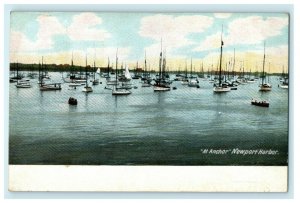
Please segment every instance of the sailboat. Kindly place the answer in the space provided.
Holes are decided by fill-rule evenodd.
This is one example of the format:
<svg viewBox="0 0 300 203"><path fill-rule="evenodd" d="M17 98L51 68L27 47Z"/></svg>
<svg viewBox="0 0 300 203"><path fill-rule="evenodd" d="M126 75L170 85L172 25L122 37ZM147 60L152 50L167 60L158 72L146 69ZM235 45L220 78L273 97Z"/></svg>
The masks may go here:
<svg viewBox="0 0 300 203"><path fill-rule="evenodd" d="M23 75L20 75L18 71L18 61L17 63L13 63L15 71L14 69L14 76L12 77L10 77L10 83L13 83L18 81L16 80L21 80L23 77ZM17 71L17 75L16 73Z"/></svg>
<svg viewBox="0 0 300 203"><path fill-rule="evenodd" d="M148 73L147 70L146 54L146 50L145 53L145 68L144 73L142 79L142 87L149 87L151 86L150 81L151 83L151 78L150 78Z"/></svg>
<svg viewBox="0 0 300 203"><path fill-rule="evenodd" d="M31 83L27 80L18 80L16 85L14 85L18 88L31 88L32 87Z"/></svg>
<svg viewBox="0 0 300 203"><path fill-rule="evenodd" d="M181 82L182 85L188 85L189 81L188 82L187 69L187 62L185 62L185 76Z"/></svg>
<svg viewBox="0 0 300 203"><path fill-rule="evenodd" d="M269 103L270 105L269 101L264 100L260 100L262 101L256 99L252 99L251 102L252 105L264 107L269 107Z"/></svg>
<svg viewBox="0 0 300 203"><path fill-rule="evenodd" d="M282 77L280 79L281 84L279 86L284 89L288 89L288 83L289 85L288 78L288 74L285 74L284 69L284 65L283 68Z"/></svg>
<svg viewBox="0 0 300 203"><path fill-rule="evenodd" d="M202 79L206 78L204 76L203 64L203 60L202 63L200 74L198 74L198 77Z"/></svg>
<svg viewBox="0 0 300 203"><path fill-rule="evenodd" d="M167 59L163 58L162 49L162 41L161 43L161 48L159 64L159 74L158 78L155 79L155 84L153 85L154 89L154 91L170 91L170 85L168 81L167 81L165 77L166 60Z"/></svg>
<svg viewBox="0 0 300 203"><path fill-rule="evenodd" d="M118 58L117 53L118 55L118 51L117 49L116 58L116 75L115 73L116 79L115 77L116 85L114 87L112 91L112 95L127 95L131 94L131 91L127 90L128 89L118 88L117 86L118 78L118 74L117 70L118 66Z"/></svg>
<svg viewBox="0 0 300 203"><path fill-rule="evenodd" d="M129 80L133 79L131 77L130 71L129 73L128 65L126 65L125 70L125 77Z"/></svg>
<svg viewBox="0 0 300 203"><path fill-rule="evenodd" d="M32 86L30 82L26 80L18 80L16 85L14 85L18 88L31 88Z"/></svg>
<svg viewBox="0 0 300 203"><path fill-rule="evenodd" d="M118 85L118 84L117 76L115 80L110 77L110 73L109 69L110 65L110 61L108 57L108 71L106 79L106 84L109 85ZM113 63L112 66L113 68Z"/></svg>
<svg viewBox="0 0 300 203"><path fill-rule="evenodd" d="M42 72L41 70L42 75L39 75L39 78L40 82L39 80L40 88L39 86L40 91L52 91L61 90L61 83L46 83L42 80L49 78L48 77L45 72L45 75L44 76L43 65L43 56L42 58L42 62L41 66Z"/></svg>
<svg viewBox="0 0 300 203"><path fill-rule="evenodd" d="M87 55L86 57L86 65L85 72L86 82L85 80L86 83L82 91L83 92L90 93L88 92L93 92L92 86L91 88L88 84L87 66Z"/></svg>
<svg viewBox="0 0 300 203"><path fill-rule="evenodd" d="M100 76L106 78L107 81L109 77L110 78L109 74L110 70L109 72L110 66L109 68L110 64L110 61L108 56L108 64L107 69L107 73L104 74L103 72L101 75L100 71L101 73L100 67L99 69L98 67ZM97 71L98 73L98 70Z"/></svg>
<svg viewBox="0 0 300 203"><path fill-rule="evenodd" d="M98 72L97 73L98 70L95 72L94 72L93 77L92 84L94 85L98 85L99 83L99 79L94 78L96 77L96 72L97 74ZM94 60L94 70L95 71L96 67L95 62ZM99 74L100 74L100 70L98 67L99 70Z"/></svg>
<svg viewBox="0 0 300 203"><path fill-rule="evenodd" d="M213 90L215 93L219 93L228 92L232 89L226 85L228 84L222 84L221 72L222 70L222 55L223 47L224 43L222 39L223 27L222 25L221 41L220 54L219 72L219 84L214 87Z"/></svg>
<svg viewBox="0 0 300 203"><path fill-rule="evenodd" d="M265 76L266 78L265 73L265 69L264 71L265 67L265 42L264 44L264 50L263 65L263 69L262 82L260 86L260 89L258 90L263 91L271 91L272 86L270 85L272 84L266 83L265 82Z"/></svg>
<svg viewBox="0 0 300 203"><path fill-rule="evenodd" d="M17 84L15 86L18 88L31 88L31 85L29 80L25 80L18 77L18 62L17 65L17 78L16 76L17 80Z"/></svg>
<svg viewBox="0 0 300 203"><path fill-rule="evenodd" d="M141 77L140 73L139 75L138 72L139 68L137 67L139 67L138 62L137 60L134 76L133 75L132 79L140 79Z"/></svg>
<svg viewBox="0 0 300 203"><path fill-rule="evenodd" d="M71 68L70 73L70 77L66 79L70 79L68 80L67 80L64 78L63 77L64 82L70 83L69 86L69 87L73 87L75 90L77 86L81 86L82 85L81 82L81 77L79 81L77 81L76 76L74 73L74 69L73 58L73 54L72 52Z"/></svg>
<svg viewBox="0 0 300 203"><path fill-rule="evenodd" d="M96 73L100 75L101 73L100 68L98 68L96 72Z"/></svg>
<svg viewBox="0 0 300 203"><path fill-rule="evenodd" d="M188 86L191 87L195 87L200 88L199 82L197 78L195 79L193 78L192 73L192 57L191 59L191 69L190 78L188 82Z"/></svg>

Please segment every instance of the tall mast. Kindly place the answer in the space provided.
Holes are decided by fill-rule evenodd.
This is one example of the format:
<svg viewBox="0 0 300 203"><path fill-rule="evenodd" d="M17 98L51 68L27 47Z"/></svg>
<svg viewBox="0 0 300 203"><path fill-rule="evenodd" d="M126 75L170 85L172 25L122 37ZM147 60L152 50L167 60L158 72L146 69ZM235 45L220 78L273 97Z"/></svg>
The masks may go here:
<svg viewBox="0 0 300 203"><path fill-rule="evenodd" d="M227 76L227 80L229 80L229 75L230 65L230 61L227 63L226 64Z"/></svg>
<svg viewBox="0 0 300 203"><path fill-rule="evenodd" d="M233 80L235 76L234 67L235 69L235 47L234 49L234 57L232 70L233 74Z"/></svg>
<svg viewBox="0 0 300 203"><path fill-rule="evenodd" d="M146 55L146 50L145 52L145 62L144 60L145 66L145 74L144 74L146 78L147 72L147 68Z"/></svg>
<svg viewBox="0 0 300 203"><path fill-rule="evenodd" d="M159 67L159 77L161 80L162 76L162 38L161 40L161 50L160 54Z"/></svg>
<svg viewBox="0 0 300 203"><path fill-rule="evenodd" d="M95 74L96 76L95 68L96 70L95 61L94 59L94 74L93 72L94 76L94 81L95 79Z"/></svg>
<svg viewBox="0 0 300 203"><path fill-rule="evenodd" d="M95 49L94 58L94 74L93 72L94 77L94 81L95 81L96 69L95 63L96 57L96 51Z"/></svg>
<svg viewBox="0 0 300 203"><path fill-rule="evenodd" d="M41 65L39 60L38 71L39 71L38 78L40 79L38 79L41 85L41 74L40 76L41 69Z"/></svg>
<svg viewBox="0 0 300 203"><path fill-rule="evenodd" d="M191 68L190 77L192 77L192 57L191 59L191 65L190 70Z"/></svg>
<svg viewBox="0 0 300 203"><path fill-rule="evenodd" d="M74 75L73 64L73 50L72 52L71 64L71 68L70 72L71 70L70 77Z"/></svg>
<svg viewBox="0 0 300 203"><path fill-rule="evenodd" d="M86 65L85 70L86 84L86 88L88 86L87 81L88 80L87 77L87 53L86 55Z"/></svg>
<svg viewBox="0 0 300 203"><path fill-rule="evenodd" d="M110 61L108 56L108 63L107 70L108 72L107 75L109 79L109 71Z"/></svg>
<svg viewBox="0 0 300 203"><path fill-rule="evenodd" d="M262 82L262 86L264 84L264 80L265 74L264 70L265 62L265 41L264 43L264 51L263 64L263 71Z"/></svg>
<svg viewBox="0 0 300 203"><path fill-rule="evenodd" d="M16 65L17 69L17 81L19 79L19 75L18 70L19 69L18 66L18 60Z"/></svg>
<svg viewBox="0 0 300 203"><path fill-rule="evenodd" d="M162 72L163 78L165 78L166 70L166 50L164 50L163 62L162 67Z"/></svg>
<svg viewBox="0 0 300 203"><path fill-rule="evenodd" d="M219 86L221 86L221 76L222 62L222 52L224 43L223 42L222 37L223 29L223 25L222 25L221 40L221 49L220 47L221 51L220 56L220 60L219 67L220 65L219 70Z"/></svg>
<svg viewBox="0 0 300 203"><path fill-rule="evenodd" d="M43 86L43 76L44 78L43 73L44 69L43 68L43 55L42 57L41 70L42 76L41 74L40 81L40 86Z"/></svg>
<svg viewBox="0 0 300 203"><path fill-rule="evenodd" d="M117 74L118 60L118 55L117 57L118 53L118 49L117 47L116 58L116 74L115 72L116 78L116 82L117 80L117 75L119 74Z"/></svg>
<svg viewBox="0 0 300 203"><path fill-rule="evenodd" d="M269 65L268 76L268 84L270 81L270 76L269 78L270 72L270 63L269 61Z"/></svg>
<svg viewBox="0 0 300 203"><path fill-rule="evenodd" d="M44 74L44 70L43 59L43 55L42 57L42 62L41 66L42 72L42 82L43 80Z"/></svg>

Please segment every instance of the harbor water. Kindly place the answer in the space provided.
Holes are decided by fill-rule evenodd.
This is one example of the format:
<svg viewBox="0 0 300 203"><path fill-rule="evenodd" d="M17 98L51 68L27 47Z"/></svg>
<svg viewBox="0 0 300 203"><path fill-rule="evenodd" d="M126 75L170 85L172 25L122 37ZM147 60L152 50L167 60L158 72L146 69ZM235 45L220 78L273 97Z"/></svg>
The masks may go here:
<svg viewBox="0 0 300 203"><path fill-rule="evenodd" d="M105 88L105 78L100 78L101 84L92 86L94 92L88 93L82 92L83 85L74 89L70 88L68 83L63 83L61 91L40 91L37 79L32 79L32 88L16 88L14 83L9 84L9 164L82 165L288 165L288 90L278 87L279 81L277 76L272 76L269 81L273 86L270 92L259 92L259 80L254 83L239 85L237 90L219 94L213 93L213 85L206 80L199 80L200 88L184 86L178 81L174 81L171 86L178 89L165 92L154 92L152 87L141 87L141 80L132 80L133 85L138 89L131 89L132 94L125 96L113 96L111 90ZM251 105L251 98L270 100L269 108ZM62 82L62 74L58 72L49 72L54 82ZM75 97L78 101L78 106L72 106L68 104L69 97Z"/></svg>

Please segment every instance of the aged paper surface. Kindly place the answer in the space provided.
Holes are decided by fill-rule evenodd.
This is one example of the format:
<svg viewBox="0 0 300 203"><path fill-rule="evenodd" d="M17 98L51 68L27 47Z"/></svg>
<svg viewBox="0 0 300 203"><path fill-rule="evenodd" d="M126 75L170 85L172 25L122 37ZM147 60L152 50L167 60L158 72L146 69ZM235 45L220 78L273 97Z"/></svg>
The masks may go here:
<svg viewBox="0 0 300 203"><path fill-rule="evenodd" d="M98 166L33 166L9 165L9 190L12 191L140 191L163 192L287 192L287 167L283 166L268 167L252 166L176 166Z"/></svg>
<svg viewBox="0 0 300 203"><path fill-rule="evenodd" d="M285 13L161 13L99 12L20 12L12 11L10 18L10 26L9 141L9 191L124 191L221 192L286 192L288 169L289 33L289 15Z"/></svg>

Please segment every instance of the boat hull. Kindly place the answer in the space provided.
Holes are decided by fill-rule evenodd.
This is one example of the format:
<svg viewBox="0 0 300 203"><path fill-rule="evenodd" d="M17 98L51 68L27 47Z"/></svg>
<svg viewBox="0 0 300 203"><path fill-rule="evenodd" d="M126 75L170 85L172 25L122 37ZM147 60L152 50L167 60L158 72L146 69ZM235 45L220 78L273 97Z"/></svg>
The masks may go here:
<svg viewBox="0 0 300 203"><path fill-rule="evenodd" d="M84 87L82 91L83 92L93 92L93 89L90 87Z"/></svg>
<svg viewBox="0 0 300 203"><path fill-rule="evenodd" d="M229 87L214 87L213 90L215 93L222 93L231 91L231 88Z"/></svg>
<svg viewBox="0 0 300 203"><path fill-rule="evenodd" d="M172 88L168 87L154 86L153 90L154 88L154 91L170 91L170 89Z"/></svg>
<svg viewBox="0 0 300 203"><path fill-rule="evenodd" d="M48 85L44 85L40 86L40 91L52 91L61 90L61 85L59 84L46 84Z"/></svg>
<svg viewBox="0 0 300 203"><path fill-rule="evenodd" d="M68 101L68 104L71 105L77 105L78 101L77 103L77 99L70 97Z"/></svg>
<svg viewBox="0 0 300 203"><path fill-rule="evenodd" d="M281 85L279 86L283 89L288 89L288 85Z"/></svg>
<svg viewBox="0 0 300 203"><path fill-rule="evenodd" d="M251 101L251 104L256 106L265 107L269 107L269 103L264 101Z"/></svg>
<svg viewBox="0 0 300 203"><path fill-rule="evenodd" d="M264 85L260 85L260 91L271 91L272 87L270 84L262 84Z"/></svg>
<svg viewBox="0 0 300 203"><path fill-rule="evenodd" d="M271 87L260 87L260 91L271 91Z"/></svg>
<svg viewBox="0 0 300 203"><path fill-rule="evenodd" d="M125 90L121 91L123 90L113 90L112 93L112 95L127 95L131 94L131 91Z"/></svg>
<svg viewBox="0 0 300 203"><path fill-rule="evenodd" d="M29 84L17 84L16 87L19 88L31 88L31 85Z"/></svg>

